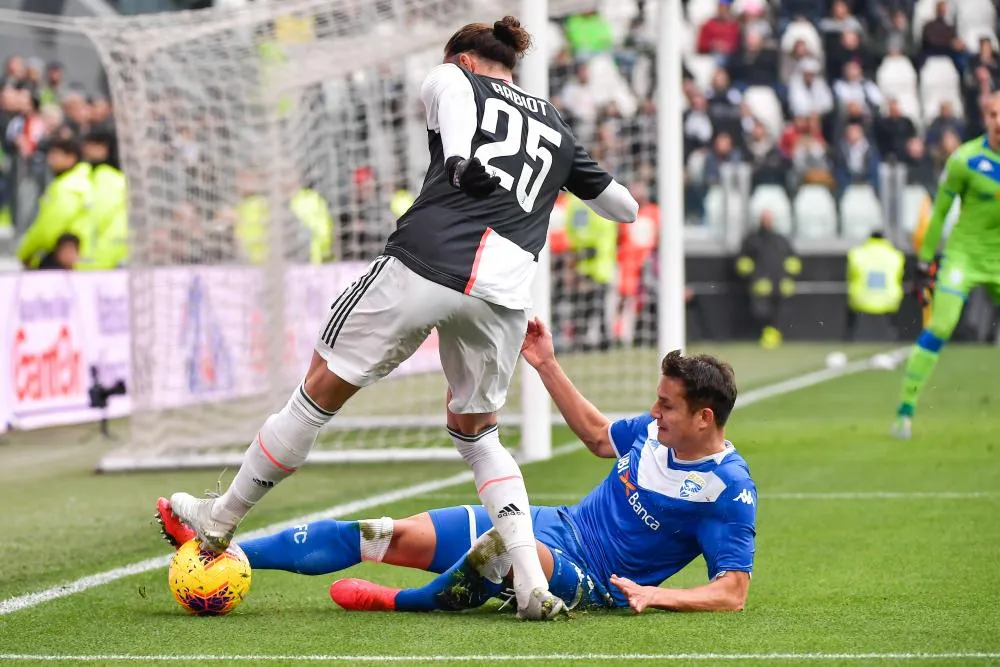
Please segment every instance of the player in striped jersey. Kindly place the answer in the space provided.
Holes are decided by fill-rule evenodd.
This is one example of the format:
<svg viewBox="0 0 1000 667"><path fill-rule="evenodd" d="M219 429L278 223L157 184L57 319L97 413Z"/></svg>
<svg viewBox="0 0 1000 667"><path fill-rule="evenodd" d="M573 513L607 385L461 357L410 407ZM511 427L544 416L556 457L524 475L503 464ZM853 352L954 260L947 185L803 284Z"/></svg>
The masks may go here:
<svg viewBox="0 0 1000 667"><path fill-rule="evenodd" d="M527 324L532 282L557 194L565 188L606 217L621 222L634 222L638 207L630 193L592 160L549 101L529 94L513 83L513 70L532 40L516 18L508 16L492 24L474 23L457 30L444 47L444 63L431 71L420 89L427 115L430 162L420 194L400 219L383 252L334 303L319 336L309 371L284 408L268 418L251 444L231 485L220 497L200 499L186 493L173 493L165 510L193 529L206 549L225 550L242 519L267 492L304 464L319 432L356 392L381 380L416 351L434 328L438 333L440 357L449 388L446 420L449 437L474 473L476 489L511 557L519 617L534 620L552 619L566 607L550 591L536 550L528 498L518 465L500 441L497 412L503 407Z"/></svg>

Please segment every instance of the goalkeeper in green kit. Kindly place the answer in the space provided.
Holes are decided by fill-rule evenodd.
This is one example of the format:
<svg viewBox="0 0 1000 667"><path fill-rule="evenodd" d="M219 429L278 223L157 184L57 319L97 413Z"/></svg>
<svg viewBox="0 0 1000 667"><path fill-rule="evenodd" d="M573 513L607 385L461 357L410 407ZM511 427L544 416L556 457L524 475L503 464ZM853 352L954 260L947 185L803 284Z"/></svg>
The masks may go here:
<svg viewBox="0 0 1000 667"><path fill-rule="evenodd" d="M933 215L920 248L918 260L918 295L922 301L932 298L930 319L919 337L907 362L897 417L891 433L906 440L910 437L916 404L937 362L942 346L951 336L959 321L970 290L979 285L986 286L995 302L1000 303L1000 93L993 93L986 104L987 134L963 144L948 160L943 181L935 201ZM959 218L947 241L938 268L932 266L941 238L946 217L956 197L960 199L961 209Z"/></svg>

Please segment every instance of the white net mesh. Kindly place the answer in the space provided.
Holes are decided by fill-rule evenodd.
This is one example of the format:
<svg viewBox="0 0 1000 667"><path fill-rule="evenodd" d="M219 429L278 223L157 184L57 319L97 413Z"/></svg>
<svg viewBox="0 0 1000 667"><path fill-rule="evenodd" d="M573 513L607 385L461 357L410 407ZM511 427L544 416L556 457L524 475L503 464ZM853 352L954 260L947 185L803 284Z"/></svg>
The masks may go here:
<svg viewBox="0 0 1000 667"><path fill-rule="evenodd" d="M130 183L130 268L133 352L131 441L104 461L105 469L224 462L241 452L266 415L281 405L308 365L315 337L332 301L382 248L397 216L419 189L427 161L426 132L418 88L453 30L470 21L498 18L511 10L507 3L465 0L303 0L224 11L214 10L62 24L59 29L82 30L101 52L114 97L123 166ZM609 411L637 412L645 408L657 368L648 275L638 303L616 287L583 280L574 259L555 253L553 318L569 373L596 404ZM321 439L320 450L348 459L453 456L442 429L445 386L433 337L413 358L384 381L352 398ZM651 154L599 157L612 169L626 161L623 181L639 168L651 169ZM519 423L520 382L515 380L503 420L509 426ZM552 14L561 15L593 3L552 1Z"/></svg>

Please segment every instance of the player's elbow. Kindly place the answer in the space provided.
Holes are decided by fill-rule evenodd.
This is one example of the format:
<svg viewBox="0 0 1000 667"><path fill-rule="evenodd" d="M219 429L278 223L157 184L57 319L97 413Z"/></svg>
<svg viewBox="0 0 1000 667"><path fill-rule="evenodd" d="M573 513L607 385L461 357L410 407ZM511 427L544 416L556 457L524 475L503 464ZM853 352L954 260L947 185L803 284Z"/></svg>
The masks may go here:
<svg viewBox="0 0 1000 667"><path fill-rule="evenodd" d="M626 187L616 181L612 181L605 190L595 199L586 202L593 210L603 217L621 223L632 223L637 219L639 204Z"/></svg>
<svg viewBox="0 0 1000 667"><path fill-rule="evenodd" d="M625 205L625 214L618 222L629 223L633 223L637 219L639 207L638 203L631 195Z"/></svg>
<svg viewBox="0 0 1000 667"><path fill-rule="evenodd" d="M739 593L732 593L724 598L721 605L720 611L733 612L739 612L744 610L747 595Z"/></svg>
<svg viewBox="0 0 1000 667"><path fill-rule="evenodd" d="M748 595L749 589L749 580L740 576L730 583L725 591L721 601L722 605L722 611L737 612L744 610Z"/></svg>
<svg viewBox="0 0 1000 667"><path fill-rule="evenodd" d="M606 433L591 432L581 439L584 445L596 456L602 458L615 458L614 452Z"/></svg>

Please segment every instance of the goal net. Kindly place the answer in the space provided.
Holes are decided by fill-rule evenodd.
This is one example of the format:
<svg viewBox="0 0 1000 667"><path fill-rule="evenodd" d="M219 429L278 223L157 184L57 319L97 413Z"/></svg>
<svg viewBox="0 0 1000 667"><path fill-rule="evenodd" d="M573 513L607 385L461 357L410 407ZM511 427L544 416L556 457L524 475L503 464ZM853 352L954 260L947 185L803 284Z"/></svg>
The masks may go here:
<svg viewBox="0 0 1000 667"><path fill-rule="evenodd" d="M418 191L428 159L420 85L454 29L470 21L495 19L510 11L509 3L466 0L293 0L242 7L76 22L59 27L83 31L95 43L107 71L115 106L122 164L130 186L130 282L133 410L129 443L104 457L100 470L234 465L266 416L282 406L307 367L319 329L334 299L380 251L398 216ZM445 385L433 335L412 358L383 381L355 396L322 434L311 461L456 458L443 432ZM589 283L559 281L569 269L556 259L553 319L560 335L573 338L562 357L572 378L606 411L643 411L656 376L655 347L609 350L597 323L615 305L597 297ZM502 421L510 443L520 425L520 388L516 378ZM581 2L550 3L553 14L578 9Z"/></svg>

